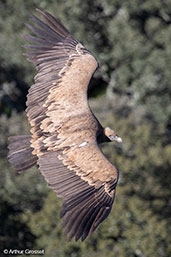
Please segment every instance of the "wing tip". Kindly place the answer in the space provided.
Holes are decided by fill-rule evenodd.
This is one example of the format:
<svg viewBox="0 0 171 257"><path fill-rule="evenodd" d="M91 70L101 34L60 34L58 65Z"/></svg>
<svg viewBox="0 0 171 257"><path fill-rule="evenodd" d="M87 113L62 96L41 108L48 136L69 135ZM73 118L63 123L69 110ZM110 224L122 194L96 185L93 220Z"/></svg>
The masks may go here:
<svg viewBox="0 0 171 257"><path fill-rule="evenodd" d="M43 16L45 16L49 14L50 15L47 11L44 11L38 8L35 8L35 12L36 11Z"/></svg>
<svg viewBox="0 0 171 257"><path fill-rule="evenodd" d="M82 242L83 241L95 231L98 227L108 216L111 210L113 204L113 200L109 195L105 197L104 196L105 193L104 188L101 187L98 191L94 192L99 201L98 204L94 200L94 194L85 199L72 209L66 209L62 210L61 214L61 218L65 218L64 219L62 226L64 229L64 236L68 237L68 241L71 241L75 236L75 241L78 241L80 238Z"/></svg>

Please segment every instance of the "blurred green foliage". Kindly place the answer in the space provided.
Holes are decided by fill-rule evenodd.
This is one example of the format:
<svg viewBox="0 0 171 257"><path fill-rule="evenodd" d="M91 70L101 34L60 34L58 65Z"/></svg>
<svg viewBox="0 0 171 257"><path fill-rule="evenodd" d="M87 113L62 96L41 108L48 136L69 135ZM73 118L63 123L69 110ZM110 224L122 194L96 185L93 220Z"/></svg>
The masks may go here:
<svg viewBox="0 0 171 257"><path fill-rule="evenodd" d="M169 228L171 224L170 216L171 154L171 71L171 4L169 0L147 0L143 1L137 0L130 1L124 0L84 0L57 1L51 0L36 0L26 1L0 0L0 7L1 12L0 21L1 36L0 43L0 156L1 177L0 184L0 256L3 256L2 249L6 248L19 249L45 249L45 256L73 257L106 256L135 257L154 256L169 257L171 253L171 240ZM35 13L35 7L46 10L59 17L76 38L82 42L96 57L99 62L100 66L91 82L88 95L92 97L90 103L92 108L103 125L113 127L123 139L123 145L111 144L102 146L103 153L120 169L120 178L115 201L112 211L108 218L92 236L83 243L73 241L69 243L63 238L60 223L59 214L62 202L48 187L36 167L22 174L15 174L6 159L7 151L7 139L9 135L28 134L29 128L24 112L26 96L28 88L33 82L35 71L22 55L24 41L20 35L28 32L24 25L28 20L29 13Z"/></svg>

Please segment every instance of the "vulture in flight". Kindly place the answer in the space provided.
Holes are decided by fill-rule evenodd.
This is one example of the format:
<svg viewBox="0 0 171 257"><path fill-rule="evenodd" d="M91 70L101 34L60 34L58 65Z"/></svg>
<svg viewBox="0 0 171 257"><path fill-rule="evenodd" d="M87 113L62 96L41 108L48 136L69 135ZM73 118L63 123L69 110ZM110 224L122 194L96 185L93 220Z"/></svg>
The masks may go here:
<svg viewBox="0 0 171 257"><path fill-rule="evenodd" d="M105 157L98 146L99 143L115 141L122 142L121 138L110 128L103 128L90 109L87 98L88 85L91 78L98 66L98 63L91 53L80 43L71 34L62 24L59 20L55 18L47 12L37 10L45 21L43 21L31 14L32 24L25 24L34 35L24 35L23 37L32 43L26 45L28 60L34 64L37 70L37 74L34 79L34 83L29 90L26 103L27 107L26 111L29 123L31 127L30 131L32 135L27 135L13 136L9 138L9 152L8 157L9 161L17 172L23 171L37 164L41 173L45 178L48 184L55 192L57 196L63 198L63 205L60 217L63 218L64 235L68 235L68 241L74 237L83 241L88 235L92 234L99 225L109 214L111 210L115 195L116 186L118 181L118 171Z"/></svg>

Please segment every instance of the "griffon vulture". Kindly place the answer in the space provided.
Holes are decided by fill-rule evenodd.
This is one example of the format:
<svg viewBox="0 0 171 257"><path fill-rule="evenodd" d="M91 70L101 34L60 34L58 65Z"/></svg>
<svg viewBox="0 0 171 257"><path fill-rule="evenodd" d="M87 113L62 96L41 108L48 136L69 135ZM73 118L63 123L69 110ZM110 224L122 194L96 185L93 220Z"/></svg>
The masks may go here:
<svg viewBox="0 0 171 257"><path fill-rule="evenodd" d="M74 236L77 241L81 237L82 241L96 229L99 225L109 214L111 210L115 195L116 186L118 181L118 171L105 157L97 145L100 143L114 141L121 142L121 138L110 128L103 128L90 109L87 98L88 85L90 80L98 65L94 57L83 45L79 43L63 25L49 13L38 10L45 22L42 21L35 16L31 15L32 21L35 25L25 24L34 35L24 35L25 39L32 43L24 46L30 50L24 55L28 56L28 60L34 64L37 70L37 74L34 79L34 83L29 90L26 103L27 107L26 112L31 128L31 135L13 136L9 138L9 151L8 158L17 172L25 170L37 164L42 174L45 178L48 184L55 192L57 196L63 198L63 206L60 217L63 218L64 235L69 234L67 239L71 240Z"/></svg>

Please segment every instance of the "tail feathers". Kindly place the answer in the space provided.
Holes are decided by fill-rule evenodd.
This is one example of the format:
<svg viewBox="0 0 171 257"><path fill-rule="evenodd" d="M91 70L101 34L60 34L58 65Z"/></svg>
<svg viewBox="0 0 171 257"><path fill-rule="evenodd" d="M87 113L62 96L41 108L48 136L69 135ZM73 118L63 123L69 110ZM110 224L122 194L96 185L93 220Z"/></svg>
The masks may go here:
<svg viewBox="0 0 171 257"><path fill-rule="evenodd" d="M13 136L9 137L9 147L8 145L9 151L8 156L9 162L13 165L14 169L18 172L20 172L32 167L33 166L37 163L37 156L33 155L32 153L33 149L30 145L31 136L29 135L25 135L21 136Z"/></svg>

